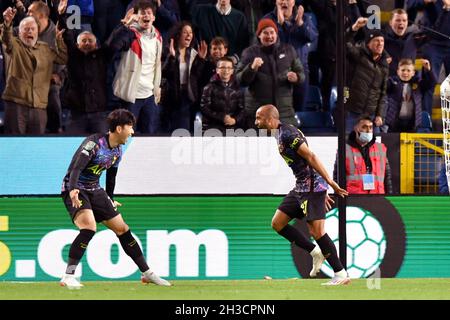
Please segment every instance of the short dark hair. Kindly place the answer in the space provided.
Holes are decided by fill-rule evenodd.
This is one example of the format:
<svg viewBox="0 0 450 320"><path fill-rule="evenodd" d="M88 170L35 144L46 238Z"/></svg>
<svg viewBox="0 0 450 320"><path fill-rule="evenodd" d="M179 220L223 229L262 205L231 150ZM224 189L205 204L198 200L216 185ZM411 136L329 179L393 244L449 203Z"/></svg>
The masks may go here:
<svg viewBox="0 0 450 320"><path fill-rule="evenodd" d="M219 58L217 62L216 61L216 65L220 64L218 63L222 61L229 62L234 66L234 61L232 60L233 59L227 56L226 56Z"/></svg>
<svg viewBox="0 0 450 320"><path fill-rule="evenodd" d="M134 115L129 111L125 109L116 109L109 114L107 118L107 121L110 132L114 132L115 131L117 126L121 126L128 125L134 126L136 122L136 119Z"/></svg>
<svg viewBox="0 0 450 320"><path fill-rule="evenodd" d="M45 3L41 1L33 1L30 5L30 6L33 5L35 6L37 11L42 14L47 18L48 18L50 14L50 10L46 3Z"/></svg>
<svg viewBox="0 0 450 320"><path fill-rule="evenodd" d="M405 59L401 59L398 64L398 67L405 65L415 65L414 61L413 60L408 58L403 58Z"/></svg>
<svg viewBox="0 0 450 320"><path fill-rule="evenodd" d="M156 11L157 9L156 4L152 1L145 0L141 0L136 3L133 8L134 9L134 13L136 14L140 11L138 10L147 10L145 9L151 8L154 15L156 15Z"/></svg>
<svg viewBox="0 0 450 320"><path fill-rule="evenodd" d="M365 120L369 121L373 123L373 118L370 116L366 114L361 114L363 115L359 116L355 124L356 125L360 123L360 122Z"/></svg>
<svg viewBox="0 0 450 320"><path fill-rule="evenodd" d="M217 46L222 45L225 47L223 48L228 48L228 43L226 39L222 37L218 36L212 39L210 43L210 47L214 46L213 45Z"/></svg>
<svg viewBox="0 0 450 320"><path fill-rule="evenodd" d="M397 8L391 11L391 15L390 20L392 20L393 19L395 14L396 14L400 15L405 14L407 15L407 11L401 8Z"/></svg>

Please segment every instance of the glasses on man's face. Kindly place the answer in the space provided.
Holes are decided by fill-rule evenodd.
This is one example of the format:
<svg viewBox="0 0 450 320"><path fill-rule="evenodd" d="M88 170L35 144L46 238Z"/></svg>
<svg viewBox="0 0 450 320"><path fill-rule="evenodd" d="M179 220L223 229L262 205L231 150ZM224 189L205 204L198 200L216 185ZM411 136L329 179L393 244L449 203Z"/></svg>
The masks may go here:
<svg viewBox="0 0 450 320"><path fill-rule="evenodd" d="M217 67L217 69L224 70L233 70L233 67Z"/></svg>

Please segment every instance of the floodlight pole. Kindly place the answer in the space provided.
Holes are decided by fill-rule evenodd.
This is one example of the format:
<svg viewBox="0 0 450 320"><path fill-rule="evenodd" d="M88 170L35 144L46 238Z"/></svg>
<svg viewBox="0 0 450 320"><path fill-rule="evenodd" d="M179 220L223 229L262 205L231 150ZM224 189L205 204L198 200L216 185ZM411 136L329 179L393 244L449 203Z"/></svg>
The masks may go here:
<svg viewBox="0 0 450 320"><path fill-rule="evenodd" d="M337 169L339 185L344 188L346 187L345 157L346 143L344 97L345 73L346 52L345 31L345 17L347 2L348 1L336 1L336 20L337 24L336 33L336 64L337 86L337 106L339 121L337 121L338 125L338 165ZM339 257L342 264L347 269L347 258L346 219L346 199L344 198L338 197L339 223Z"/></svg>

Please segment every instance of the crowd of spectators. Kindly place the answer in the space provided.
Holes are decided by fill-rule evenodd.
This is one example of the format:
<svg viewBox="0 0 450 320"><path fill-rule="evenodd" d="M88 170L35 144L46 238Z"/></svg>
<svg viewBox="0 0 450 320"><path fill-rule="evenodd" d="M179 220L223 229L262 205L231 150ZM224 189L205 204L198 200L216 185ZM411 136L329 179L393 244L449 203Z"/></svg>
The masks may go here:
<svg viewBox="0 0 450 320"><path fill-rule="evenodd" d="M319 87L323 103L313 112L339 112L330 98L332 89L336 84L336 0L53 0L49 1L3 0L1 4L0 93L0 112L4 121L3 131L7 134L87 134L105 130L105 115L109 111L123 106L133 112L138 120L137 133L152 135L169 135L176 129L194 130L194 120L200 113L203 119L203 129L254 129L254 112L262 104L277 105L282 122L300 125L296 112L307 110L308 93L311 86ZM433 91L443 65L446 74L450 73L450 0L418 0L396 1L388 23L376 30L368 23L367 8L371 1L348 0L345 18L347 49L347 82L348 94L345 98L346 126L350 133L360 116L368 116L373 120L374 132L415 132L421 122L422 111L432 112Z"/></svg>

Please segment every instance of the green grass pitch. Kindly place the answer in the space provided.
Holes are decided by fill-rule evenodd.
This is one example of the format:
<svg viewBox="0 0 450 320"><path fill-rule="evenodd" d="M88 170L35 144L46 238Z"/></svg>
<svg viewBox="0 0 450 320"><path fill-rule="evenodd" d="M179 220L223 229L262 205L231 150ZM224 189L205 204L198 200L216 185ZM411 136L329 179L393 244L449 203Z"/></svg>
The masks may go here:
<svg viewBox="0 0 450 320"><path fill-rule="evenodd" d="M267 300L306 300L310 299L329 300L388 300L393 299L450 300L450 278L434 278L422 279L379 279L370 283L372 289L368 289L368 283L366 279L354 279L350 285L342 286L321 286L327 279L297 279L275 280L175 280L172 287L162 287L154 285L144 285L137 281L133 282L116 281L112 282L103 281L99 282L83 282L85 286L79 290L72 290L59 286L59 282L0 282L0 300L125 300Z"/></svg>

